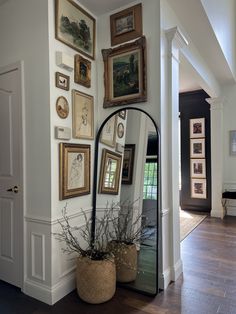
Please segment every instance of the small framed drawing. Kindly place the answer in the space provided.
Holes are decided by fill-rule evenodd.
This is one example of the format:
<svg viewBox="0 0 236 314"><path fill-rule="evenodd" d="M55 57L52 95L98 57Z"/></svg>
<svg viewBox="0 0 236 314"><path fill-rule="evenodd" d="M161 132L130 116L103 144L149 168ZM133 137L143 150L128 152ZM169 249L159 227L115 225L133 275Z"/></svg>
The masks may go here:
<svg viewBox="0 0 236 314"><path fill-rule="evenodd" d="M102 130L100 138L100 142L107 145L111 147L115 147L116 139L116 131L117 121L117 117L118 116L114 115L107 121Z"/></svg>
<svg viewBox="0 0 236 314"><path fill-rule="evenodd" d="M122 110L118 112L118 116L124 120L126 119L126 110Z"/></svg>
<svg viewBox="0 0 236 314"><path fill-rule="evenodd" d="M102 153L102 157L100 171L99 192L99 193L104 194L119 194L120 177L122 156L106 149L103 149Z"/></svg>
<svg viewBox="0 0 236 314"><path fill-rule="evenodd" d="M236 155L236 130L231 130L230 133L230 155Z"/></svg>
<svg viewBox="0 0 236 314"><path fill-rule="evenodd" d="M207 198L206 183L206 179L191 179L191 198L205 199Z"/></svg>
<svg viewBox="0 0 236 314"><path fill-rule="evenodd" d="M123 138L124 134L124 124L123 123L119 123L117 127L117 134L118 138Z"/></svg>
<svg viewBox="0 0 236 314"><path fill-rule="evenodd" d="M104 108L141 102L145 102L147 100L146 91L146 40L144 36L135 41L118 47L113 49L102 49L105 73L104 75L105 89L105 93L103 106Z"/></svg>
<svg viewBox="0 0 236 314"><path fill-rule="evenodd" d="M69 113L69 105L67 99L63 96L61 96L57 98L56 105L56 110L59 117L63 119L67 118Z"/></svg>
<svg viewBox="0 0 236 314"><path fill-rule="evenodd" d="M74 82L89 88L90 86L91 88L91 62L78 54L76 54L74 58Z"/></svg>
<svg viewBox="0 0 236 314"><path fill-rule="evenodd" d="M72 90L72 100L73 106L72 117L73 115L72 124L72 133L74 138L87 139L93 139L94 137L94 105L93 96L88 95L84 93L80 92L76 90Z"/></svg>
<svg viewBox="0 0 236 314"><path fill-rule="evenodd" d="M200 118L196 119L190 119L190 138L200 138L205 137L205 118Z"/></svg>
<svg viewBox="0 0 236 314"><path fill-rule="evenodd" d="M201 139L190 139L190 158L205 158L205 139L203 138L199 138Z"/></svg>
<svg viewBox="0 0 236 314"><path fill-rule="evenodd" d="M123 43L142 36L142 6L143 5L140 4L136 5L121 11L110 16L111 39L111 44L112 46Z"/></svg>
<svg viewBox="0 0 236 314"><path fill-rule="evenodd" d="M90 193L90 145L75 144L63 143L59 144L60 153L59 157L60 171L60 177L59 188L60 192L59 196L60 200L88 194Z"/></svg>
<svg viewBox="0 0 236 314"><path fill-rule="evenodd" d="M60 41L81 53L93 59L94 59L95 49L95 19L88 13L73 1L71 0L56 0L55 2L56 6L55 11L55 37Z"/></svg>
<svg viewBox="0 0 236 314"><path fill-rule="evenodd" d="M206 160L204 159L190 159L190 165L191 177L194 178L205 178L206 176Z"/></svg>
<svg viewBox="0 0 236 314"><path fill-rule="evenodd" d="M70 84L70 77L62 73L58 72L56 72L55 75L55 81L56 87L63 89L67 91L69 90Z"/></svg>
<svg viewBox="0 0 236 314"><path fill-rule="evenodd" d="M122 176L122 184L132 184L133 171L134 161L135 148L135 144L127 144L125 145L123 161Z"/></svg>

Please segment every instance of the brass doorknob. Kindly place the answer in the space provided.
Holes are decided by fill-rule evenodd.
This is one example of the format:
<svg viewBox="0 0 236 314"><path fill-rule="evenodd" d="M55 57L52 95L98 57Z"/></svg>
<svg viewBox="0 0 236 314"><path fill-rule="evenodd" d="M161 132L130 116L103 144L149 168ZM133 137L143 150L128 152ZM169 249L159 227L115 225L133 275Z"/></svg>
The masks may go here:
<svg viewBox="0 0 236 314"><path fill-rule="evenodd" d="M14 186L13 188L10 188L6 191L11 192L18 193L19 191L19 190L18 186Z"/></svg>

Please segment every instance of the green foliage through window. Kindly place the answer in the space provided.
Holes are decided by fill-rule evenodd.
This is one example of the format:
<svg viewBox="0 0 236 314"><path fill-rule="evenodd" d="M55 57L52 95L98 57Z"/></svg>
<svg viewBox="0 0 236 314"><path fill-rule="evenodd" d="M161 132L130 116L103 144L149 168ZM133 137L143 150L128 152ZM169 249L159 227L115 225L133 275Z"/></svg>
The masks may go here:
<svg viewBox="0 0 236 314"><path fill-rule="evenodd" d="M151 199L156 200L157 198L157 162L147 162L145 163L144 178L143 197L143 199Z"/></svg>

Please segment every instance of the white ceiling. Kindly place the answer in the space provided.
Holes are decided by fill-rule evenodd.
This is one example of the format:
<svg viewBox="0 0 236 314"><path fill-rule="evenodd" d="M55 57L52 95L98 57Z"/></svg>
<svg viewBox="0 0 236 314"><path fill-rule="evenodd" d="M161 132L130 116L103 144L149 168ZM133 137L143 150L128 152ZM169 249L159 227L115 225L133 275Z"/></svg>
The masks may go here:
<svg viewBox="0 0 236 314"><path fill-rule="evenodd" d="M134 1L132 0L79 0L79 2L83 5L95 15L98 16L108 12L119 8L126 5Z"/></svg>

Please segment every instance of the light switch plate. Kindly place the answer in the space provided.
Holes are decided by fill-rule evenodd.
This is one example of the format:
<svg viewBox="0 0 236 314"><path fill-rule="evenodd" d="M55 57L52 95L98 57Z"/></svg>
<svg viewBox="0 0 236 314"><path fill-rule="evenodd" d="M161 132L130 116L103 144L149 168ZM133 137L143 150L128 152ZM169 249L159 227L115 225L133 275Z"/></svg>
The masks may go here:
<svg viewBox="0 0 236 314"><path fill-rule="evenodd" d="M60 51L56 51L56 62L57 66L58 66L71 72L74 68L74 59L72 57L65 53Z"/></svg>

